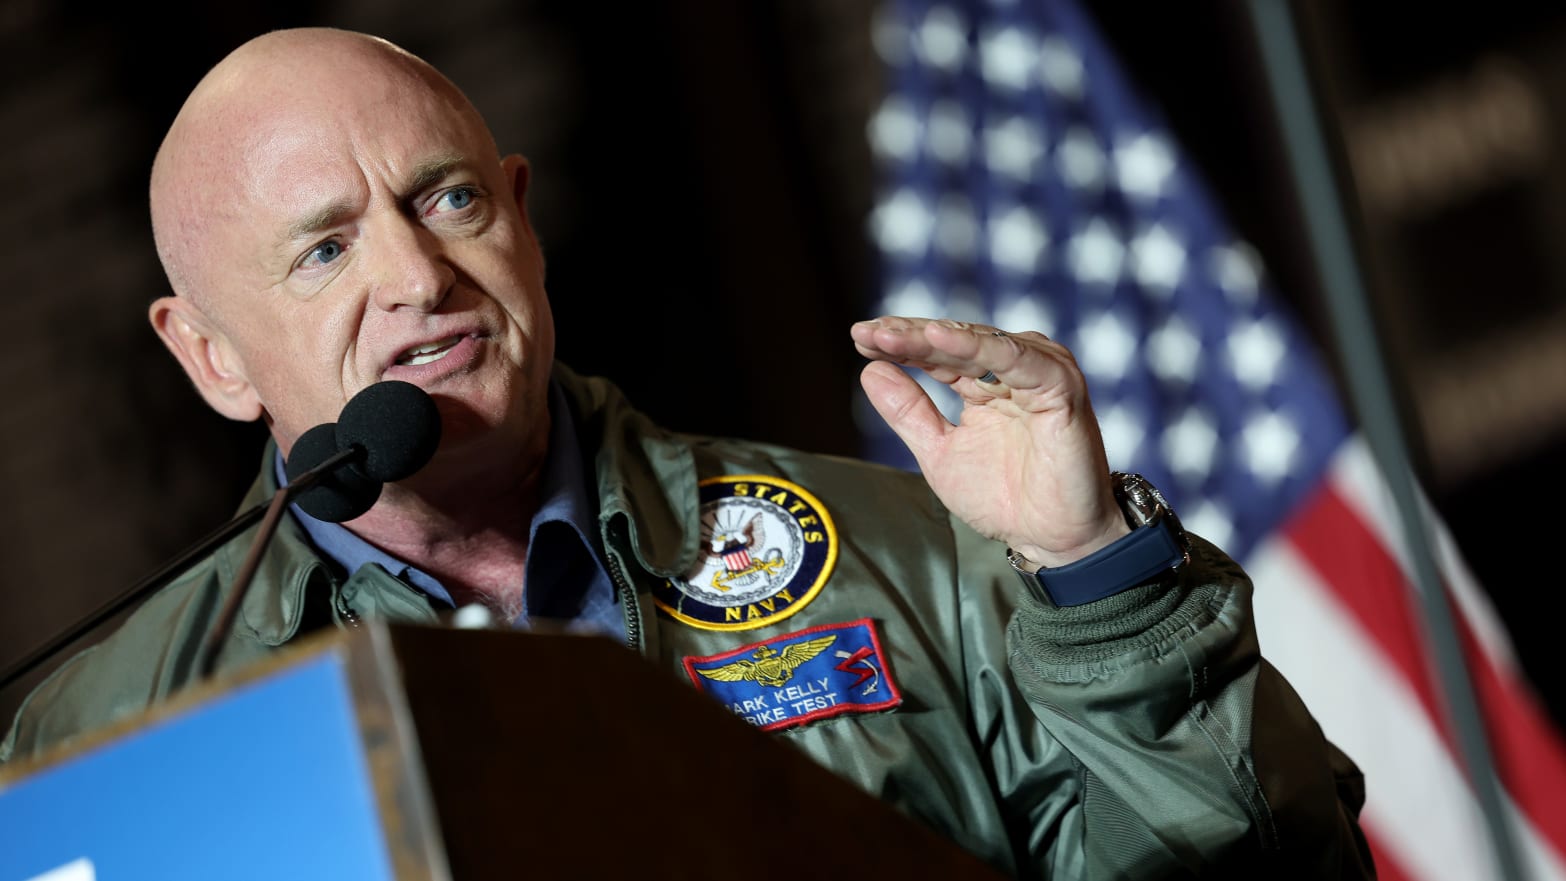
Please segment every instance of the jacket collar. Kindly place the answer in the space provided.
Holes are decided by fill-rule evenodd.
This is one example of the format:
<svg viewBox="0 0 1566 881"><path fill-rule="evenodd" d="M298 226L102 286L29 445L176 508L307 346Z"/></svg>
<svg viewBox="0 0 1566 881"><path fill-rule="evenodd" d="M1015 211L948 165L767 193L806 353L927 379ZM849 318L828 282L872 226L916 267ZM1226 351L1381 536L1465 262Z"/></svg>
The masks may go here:
<svg viewBox="0 0 1566 881"><path fill-rule="evenodd" d="M333 580L326 565L313 553L302 528L291 516L284 516L260 560L248 593L241 605L235 629L269 646L280 645L293 637L299 630L307 600L314 592L329 592ZM218 549L213 558L222 584L231 585L257 535L258 527L252 527ZM272 464L276 455L276 443L269 439L262 453L260 473L242 501L241 511L270 503L278 488Z"/></svg>
<svg viewBox="0 0 1566 881"><path fill-rule="evenodd" d="M673 577L692 569L699 556L699 501L696 466L690 447L632 408L618 389L606 380L582 377L557 361L553 372L573 410L584 463L590 463L599 498L599 523L606 548L633 555L640 567L661 577ZM284 516L260 562L236 624L265 645L280 645L297 635L308 603L330 601L343 587L314 552L303 529L292 516ZM269 439L262 453L260 474L243 500L241 511L270 502L278 487L274 471L275 443ZM257 532L253 527L224 545L213 555L223 583L232 584Z"/></svg>
<svg viewBox="0 0 1566 881"><path fill-rule="evenodd" d="M615 386L599 378L582 378L557 361L554 372L578 418L577 427L585 461L593 462L600 503L599 520L606 546L620 550L625 543L641 568L663 577L674 577L689 571L699 558L699 500L696 463L689 444L657 426L647 417L634 409Z"/></svg>

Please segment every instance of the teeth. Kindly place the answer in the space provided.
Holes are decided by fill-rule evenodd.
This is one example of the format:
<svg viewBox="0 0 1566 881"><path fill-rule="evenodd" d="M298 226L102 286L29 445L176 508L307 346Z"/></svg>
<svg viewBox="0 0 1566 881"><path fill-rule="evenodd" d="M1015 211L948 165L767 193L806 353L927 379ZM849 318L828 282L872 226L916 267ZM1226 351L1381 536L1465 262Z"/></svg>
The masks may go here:
<svg viewBox="0 0 1566 881"><path fill-rule="evenodd" d="M411 348L396 360L399 365L410 366L416 366L435 362L446 356L449 352L460 340L462 336L458 335L447 339Z"/></svg>

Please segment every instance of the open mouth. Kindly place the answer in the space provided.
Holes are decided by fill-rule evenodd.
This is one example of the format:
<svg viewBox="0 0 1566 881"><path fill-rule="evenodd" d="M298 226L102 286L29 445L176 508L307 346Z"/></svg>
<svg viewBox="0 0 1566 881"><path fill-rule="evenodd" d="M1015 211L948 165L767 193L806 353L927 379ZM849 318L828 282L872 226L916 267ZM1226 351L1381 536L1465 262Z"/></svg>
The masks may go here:
<svg viewBox="0 0 1566 881"><path fill-rule="evenodd" d="M405 351L396 359L395 364L399 366L417 366L432 363L440 360L452 351L463 339L465 335L459 334L445 339L428 343L413 347Z"/></svg>

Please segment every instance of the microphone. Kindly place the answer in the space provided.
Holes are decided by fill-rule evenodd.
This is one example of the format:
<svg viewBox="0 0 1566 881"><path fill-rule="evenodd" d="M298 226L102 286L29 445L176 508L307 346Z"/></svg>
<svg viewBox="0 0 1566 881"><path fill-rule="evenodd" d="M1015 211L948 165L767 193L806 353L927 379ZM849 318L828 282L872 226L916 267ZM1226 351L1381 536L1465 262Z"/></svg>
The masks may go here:
<svg viewBox="0 0 1566 881"><path fill-rule="evenodd" d="M354 396L344 407L337 422L318 425L298 437L284 468L291 487L334 455L352 450L354 454L342 467L323 475L315 485L303 490L293 502L315 519L338 523L363 515L377 502L383 484L410 477L433 457L441 437L440 415L432 398L416 385L400 381L386 381L369 386Z"/></svg>
<svg viewBox="0 0 1566 881"><path fill-rule="evenodd" d="M321 521L337 523L356 518L367 512L379 498L384 484L365 475L352 461L345 461L339 468L322 474L313 486L303 489L293 501L304 512ZM285 464L285 472L289 485L296 485L304 474L316 469L324 462L340 452L335 423L323 423L302 434L296 441Z"/></svg>
<svg viewBox="0 0 1566 881"><path fill-rule="evenodd" d="M358 446L366 452L361 472L376 481L393 482L407 478L424 466L433 456L439 444L441 433L440 415L432 398L418 386L404 381L389 380L371 385L355 395L344 407L337 422L336 437L339 450Z"/></svg>
<svg viewBox="0 0 1566 881"><path fill-rule="evenodd" d="M313 457L327 447L324 438L329 428L336 450L311 468L295 468L298 477L277 490L212 629L206 635L199 656L203 679L213 672L218 649L229 632L266 547L289 503L346 464L346 476L334 483L333 490L319 506L330 513L357 516L368 511L377 496L384 482L406 478L419 470L432 458L439 444L441 424L437 407L427 393L411 383L392 380L374 384L358 392L344 407L335 426L316 426L300 437L311 436L305 452Z"/></svg>
<svg viewBox="0 0 1566 881"><path fill-rule="evenodd" d="M384 483L412 476L431 459L440 442L441 424L438 409L427 393L410 383L386 380L361 390L342 408L338 423L323 423L304 433L296 442L284 467L289 483L277 491L271 501L246 510L202 538L84 618L7 668L0 676L0 689L8 687L60 650L159 587L256 522L266 517L201 657L203 675L209 673L215 649L229 628L264 548L290 501L298 501L302 509L321 520L338 523L361 515L376 503Z"/></svg>

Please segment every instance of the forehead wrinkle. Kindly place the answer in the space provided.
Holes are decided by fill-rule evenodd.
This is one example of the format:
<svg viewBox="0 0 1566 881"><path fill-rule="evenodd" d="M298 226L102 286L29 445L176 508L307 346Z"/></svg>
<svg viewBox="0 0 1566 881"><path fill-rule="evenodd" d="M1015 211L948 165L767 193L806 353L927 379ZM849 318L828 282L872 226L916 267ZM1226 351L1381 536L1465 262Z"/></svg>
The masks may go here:
<svg viewBox="0 0 1566 881"><path fill-rule="evenodd" d="M447 154L418 162L412 169L400 197L405 199L430 187L447 177L455 169L464 164L464 159L454 154Z"/></svg>
<svg viewBox="0 0 1566 881"><path fill-rule="evenodd" d="M465 163L463 157L450 153L415 164L406 181L396 188L395 199L401 202L441 182L455 169ZM339 200L309 213L288 225L287 237L290 241L317 233L326 228L334 227L355 210L347 200Z"/></svg>
<svg viewBox="0 0 1566 881"><path fill-rule="evenodd" d="M280 245L284 245L310 237L340 224L355 213L354 206L346 201L337 201L321 207L289 224ZM396 194L396 198L399 203L443 180L464 163L463 159L453 153L421 161L415 165Z"/></svg>
<svg viewBox="0 0 1566 881"><path fill-rule="evenodd" d="M286 244L304 238L313 236L323 230L336 226L353 213L353 207L346 202L338 201L316 210L290 224L281 243Z"/></svg>

